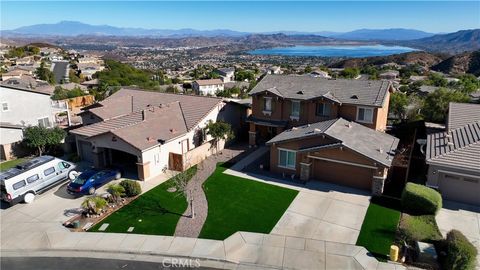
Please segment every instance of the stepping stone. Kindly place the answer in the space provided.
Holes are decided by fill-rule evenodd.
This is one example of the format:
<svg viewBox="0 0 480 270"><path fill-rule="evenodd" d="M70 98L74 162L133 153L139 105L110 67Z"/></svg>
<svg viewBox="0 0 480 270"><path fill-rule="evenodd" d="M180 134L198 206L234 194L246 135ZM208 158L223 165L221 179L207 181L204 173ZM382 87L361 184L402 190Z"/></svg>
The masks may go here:
<svg viewBox="0 0 480 270"><path fill-rule="evenodd" d="M82 229L84 230L88 230L93 224L92 222L89 222L85 224Z"/></svg>
<svg viewBox="0 0 480 270"><path fill-rule="evenodd" d="M108 223L103 223L105 224L102 224L100 228L99 227L98 231L105 231L106 229L109 225Z"/></svg>
<svg viewBox="0 0 480 270"><path fill-rule="evenodd" d="M127 231L128 232L132 232L134 229L134 227L129 227Z"/></svg>

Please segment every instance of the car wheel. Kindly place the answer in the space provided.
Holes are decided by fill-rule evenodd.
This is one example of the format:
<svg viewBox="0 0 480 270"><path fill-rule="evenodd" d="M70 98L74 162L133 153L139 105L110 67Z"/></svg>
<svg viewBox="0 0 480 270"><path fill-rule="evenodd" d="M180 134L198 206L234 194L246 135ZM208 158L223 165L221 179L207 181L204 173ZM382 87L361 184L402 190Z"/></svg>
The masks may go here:
<svg viewBox="0 0 480 270"><path fill-rule="evenodd" d="M93 195L95 193L95 189L96 188L92 187L91 188L90 187L88 191L89 195Z"/></svg>
<svg viewBox="0 0 480 270"><path fill-rule="evenodd" d="M35 194L30 192L28 194L27 192L24 196L24 202L27 204L29 204L33 202L35 198Z"/></svg>
<svg viewBox="0 0 480 270"><path fill-rule="evenodd" d="M71 180L75 179L75 178L78 174L78 172L74 170L72 170L68 172L68 178Z"/></svg>
<svg viewBox="0 0 480 270"><path fill-rule="evenodd" d="M117 180L121 178L121 173L119 172L117 172L115 176L116 181Z"/></svg>

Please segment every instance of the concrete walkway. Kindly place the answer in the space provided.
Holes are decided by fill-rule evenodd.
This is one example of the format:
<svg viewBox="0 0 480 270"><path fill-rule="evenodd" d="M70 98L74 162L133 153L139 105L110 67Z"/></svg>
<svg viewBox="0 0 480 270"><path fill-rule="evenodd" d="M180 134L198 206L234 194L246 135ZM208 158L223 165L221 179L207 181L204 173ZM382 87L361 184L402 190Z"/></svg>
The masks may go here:
<svg viewBox="0 0 480 270"><path fill-rule="evenodd" d="M189 182L187 186L188 194L191 194L188 200L193 199L194 214L194 218L191 217L192 210L191 209L190 200L188 207L180 219L176 227L175 236L191 237L194 238L198 237L208 214L208 203L202 185L215 170L217 163L227 161L242 152L240 150L234 150L224 149L221 154L210 156L201 163L197 165L197 173Z"/></svg>

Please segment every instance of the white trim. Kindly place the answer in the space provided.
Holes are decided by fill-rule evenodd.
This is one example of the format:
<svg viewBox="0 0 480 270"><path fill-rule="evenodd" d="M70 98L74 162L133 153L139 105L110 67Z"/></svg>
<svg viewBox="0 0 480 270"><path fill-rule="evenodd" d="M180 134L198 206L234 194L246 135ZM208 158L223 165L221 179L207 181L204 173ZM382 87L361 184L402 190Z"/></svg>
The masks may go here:
<svg viewBox="0 0 480 270"><path fill-rule="evenodd" d="M333 162L343 164L360 167L365 168L374 169L378 169L378 167L372 166L356 163L344 161L332 159L320 157L308 155L307 157L309 158L321 160Z"/></svg>
<svg viewBox="0 0 480 270"><path fill-rule="evenodd" d="M474 175L466 174L455 172L443 170L437 170L438 173L443 173L455 175L463 177L472 178L480 179L480 176Z"/></svg>
<svg viewBox="0 0 480 270"><path fill-rule="evenodd" d="M356 122L369 124L373 124L374 115L375 111L375 108L371 107L363 106L357 106L356 117ZM372 110L372 117L370 121L360 120L358 118L360 109L364 109L365 110L367 109Z"/></svg>
<svg viewBox="0 0 480 270"><path fill-rule="evenodd" d="M280 165L277 165L278 168L288 169L291 170L296 171L296 168L294 167L288 167Z"/></svg>
<svg viewBox="0 0 480 270"><path fill-rule="evenodd" d="M277 147L278 150L282 150L286 151L295 152L295 153L299 151L298 150L294 150L285 148Z"/></svg>

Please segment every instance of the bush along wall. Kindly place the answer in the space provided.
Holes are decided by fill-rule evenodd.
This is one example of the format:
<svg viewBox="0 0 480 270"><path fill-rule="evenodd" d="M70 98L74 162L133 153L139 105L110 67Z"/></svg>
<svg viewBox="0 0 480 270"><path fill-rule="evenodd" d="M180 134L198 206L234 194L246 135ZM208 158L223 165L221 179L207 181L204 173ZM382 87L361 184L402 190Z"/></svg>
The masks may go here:
<svg viewBox="0 0 480 270"><path fill-rule="evenodd" d="M435 215L442 207L442 198L440 194L435 190L425 186L413 183L408 183L402 193L401 199L402 203L402 207L404 211L410 214L417 215Z"/></svg>
<svg viewBox="0 0 480 270"><path fill-rule="evenodd" d="M446 259L444 265L444 269L451 270L462 269L466 270L475 269L476 257L478 252L474 245L468 241L468 239L459 231L455 230L451 230L447 235L445 242L447 251Z"/></svg>

